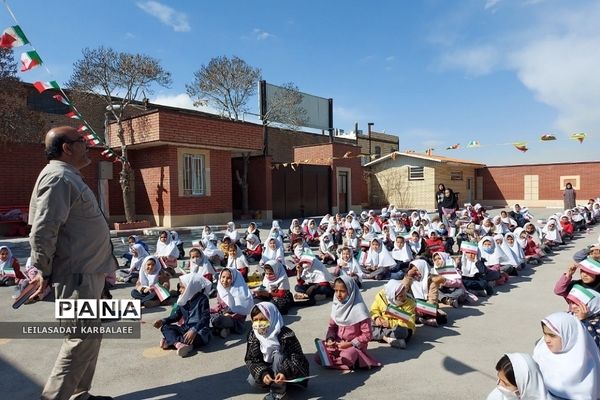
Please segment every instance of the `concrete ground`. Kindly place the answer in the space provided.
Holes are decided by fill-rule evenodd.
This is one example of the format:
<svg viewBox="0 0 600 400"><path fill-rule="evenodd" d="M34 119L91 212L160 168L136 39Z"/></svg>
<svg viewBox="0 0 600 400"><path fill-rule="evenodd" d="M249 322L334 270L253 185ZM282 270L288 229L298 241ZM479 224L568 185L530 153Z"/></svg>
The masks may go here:
<svg viewBox="0 0 600 400"><path fill-rule="evenodd" d="M311 374L319 375L311 380L306 390L290 390L291 399L347 399L384 398L395 392L394 398L482 399L493 389L496 383L495 363L506 352L532 352L535 341L541 337L540 320L548 314L567 308L565 302L552 291L555 282L571 262L571 256L577 250L596 241L600 229L596 227L586 234L582 234L541 266L529 267L519 276L497 290L497 294L474 305L457 309L445 308L449 315L449 324L438 328L420 326L405 350L394 349L385 344L369 343L369 352L384 365L380 369L342 374L338 371L322 369L313 362L314 338L325 336L331 303L323 300L315 307L293 310L283 319L296 333L311 364ZM251 390L246 382L248 372L243 361L245 350L245 335L232 335L229 339L214 338L210 344L189 358L181 359L172 351L164 351L158 348L160 332L152 327L152 322L170 312L168 307L160 307L143 312L142 339L121 340L104 339L102 346L91 393L113 396L118 399L182 399L191 398L218 399L261 399L265 393ZM52 368L61 344L60 339L0 339L0 393L12 399L37 399ZM53 302L42 302L15 310L10 307L13 288L0 288L0 321L48 321L53 319ZM363 296L368 306L385 282L366 281ZM29 252L26 240L17 240L8 243L22 262ZM130 286L120 286L111 292L115 298L129 298ZM119 239L113 239L116 255L122 254L126 248ZM545 217L556 210L532 210L537 218ZM182 239L189 245L194 238L184 234ZM147 242L153 247L154 238Z"/></svg>

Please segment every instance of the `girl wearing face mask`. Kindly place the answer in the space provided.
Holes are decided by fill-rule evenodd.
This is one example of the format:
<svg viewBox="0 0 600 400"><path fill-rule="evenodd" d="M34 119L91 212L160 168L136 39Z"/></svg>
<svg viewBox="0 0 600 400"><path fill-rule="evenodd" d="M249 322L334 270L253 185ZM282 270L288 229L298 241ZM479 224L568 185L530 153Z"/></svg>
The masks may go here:
<svg viewBox="0 0 600 400"><path fill-rule="evenodd" d="M411 296L407 294L407 288L402 281L395 280L390 280L380 292L376 296L370 310L373 328L373 340L388 343L391 347L406 349L406 344L413 335L415 331L416 311L416 305L415 300Z"/></svg>
<svg viewBox="0 0 600 400"><path fill-rule="evenodd" d="M253 297L242 275L235 269L226 268L221 271L217 285L217 303L216 307L211 309L211 323L213 330L223 338L228 337L231 331L240 334L243 330L243 324L253 305Z"/></svg>
<svg viewBox="0 0 600 400"><path fill-rule="evenodd" d="M551 395L564 399L593 400L600 398L600 353L590 335L586 333L582 323L574 316L564 312L558 312L548 316L541 321L543 336L534 348L533 358L538 364L546 386Z"/></svg>
<svg viewBox="0 0 600 400"><path fill-rule="evenodd" d="M336 279L334 283L334 298L329 323L329 328L326 335L325 348L330 364L329 368L348 370L358 368L370 368L382 365L367 353L368 342L372 339L372 326L371 317L358 288L352 278L344 275ZM316 358L317 363L322 364L321 358Z"/></svg>
<svg viewBox="0 0 600 400"><path fill-rule="evenodd" d="M305 305L311 306L316 304L316 295L323 295L327 297L333 296L333 290L331 286L333 278L327 268L323 265L319 259L311 255L303 255L301 258L297 268L297 284L295 287L296 295L294 296L296 300L308 300L301 303Z"/></svg>
<svg viewBox="0 0 600 400"><path fill-rule="evenodd" d="M522 353L509 353L504 355L498 362L496 366L498 379L496 388L488 395L487 400L509 400L513 399L530 400L554 400L556 398L548 393L538 366L530 355Z"/></svg>
<svg viewBox="0 0 600 400"><path fill-rule="evenodd" d="M509 275L501 271L501 267L502 263L507 261L506 255L498 249L493 238L489 236L485 236L479 241L478 245L480 257L486 268L485 280L494 281L496 285L502 285L508 281Z"/></svg>
<svg viewBox="0 0 600 400"><path fill-rule="evenodd" d="M270 393L264 398L268 400L280 399L286 397L286 380L309 377L309 364L303 352L300 344L294 332L286 326L280 313L272 303L266 302L260 302L253 307L250 314L252 319L252 330L248 333L245 361L250 373L247 380L250 386L268 388ZM306 387L309 380L304 379L299 382L301 386Z"/></svg>

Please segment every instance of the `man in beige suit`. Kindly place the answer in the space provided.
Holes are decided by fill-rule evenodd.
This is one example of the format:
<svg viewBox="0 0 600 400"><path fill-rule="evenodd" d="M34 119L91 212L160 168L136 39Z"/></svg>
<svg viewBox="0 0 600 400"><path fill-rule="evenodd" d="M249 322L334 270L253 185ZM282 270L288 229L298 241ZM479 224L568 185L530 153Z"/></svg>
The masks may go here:
<svg viewBox="0 0 600 400"><path fill-rule="evenodd" d="M117 263L114 257L107 223L93 193L83 180L79 170L90 164L86 141L74 128L64 126L51 129L45 137L46 154L49 162L40 173L31 196L29 222L32 227L30 238L32 264L39 270L38 279L41 291L45 285L52 284L56 298L85 299L100 299L107 273L115 270ZM101 342L101 338L79 337L66 337L63 343L51 374L42 392L41 399L75 399L79 400L110 399L110 397L89 395Z"/></svg>

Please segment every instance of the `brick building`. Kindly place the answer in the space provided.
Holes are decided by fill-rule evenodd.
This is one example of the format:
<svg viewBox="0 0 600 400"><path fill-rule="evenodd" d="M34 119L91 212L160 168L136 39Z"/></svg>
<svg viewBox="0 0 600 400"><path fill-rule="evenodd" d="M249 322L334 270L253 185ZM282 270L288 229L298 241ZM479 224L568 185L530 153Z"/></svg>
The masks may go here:
<svg viewBox="0 0 600 400"><path fill-rule="evenodd" d="M600 196L600 162L574 162L572 163L562 163L500 166L488 166L477 169L476 175L477 198L487 205L496 206L504 206L516 203L525 204L530 207L563 207L563 193L566 183L570 182L576 191L577 203L586 204L588 199Z"/></svg>

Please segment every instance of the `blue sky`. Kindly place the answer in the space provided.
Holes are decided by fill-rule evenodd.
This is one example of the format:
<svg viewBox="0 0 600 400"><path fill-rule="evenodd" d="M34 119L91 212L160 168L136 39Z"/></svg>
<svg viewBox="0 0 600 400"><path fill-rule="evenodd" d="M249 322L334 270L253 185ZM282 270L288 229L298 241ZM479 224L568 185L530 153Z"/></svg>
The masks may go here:
<svg viewBox="0 0 600 400"><path fill-rule="evenodd" d="M293 81L303 92L334 99L334 126L350 131L356 120L364 131L368 122L375 122L374 130L399 135L401 150L423 151L431 146L439 154L497 165L545 162L598 160L595 149L600 135L600 3L595 1L511 0L336 1L206 1L188 2L135 0L75 1L53 1L51 11L46 0L7 0L16 17L52 74L41 68L20 75L24 81L49 80L67 81L83 47L113 46L116 50L147 54L158 58L174 77L171 89L157 88L150 100L176 106L191 107L191 101L185 94L185 87L202 64L219 55L236 55L262 70L264 80L276 84ZM529 151L521 154L509 144L516 141L528 141ZM577 131L588 135L583 144L567 138ZM13 24L6 9L1 10L2 28ZM557 135L557 142L541 142L538 138L545 133ZM470 149L465 146L470 140L479 140L482 148ZM454 143L462 145L460 150L445 150ZM250 106L256 113L258 100L252 98Z"/></svg>

